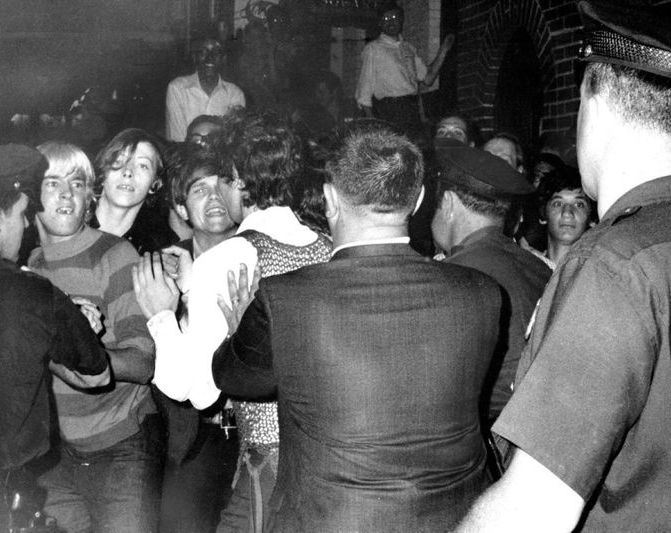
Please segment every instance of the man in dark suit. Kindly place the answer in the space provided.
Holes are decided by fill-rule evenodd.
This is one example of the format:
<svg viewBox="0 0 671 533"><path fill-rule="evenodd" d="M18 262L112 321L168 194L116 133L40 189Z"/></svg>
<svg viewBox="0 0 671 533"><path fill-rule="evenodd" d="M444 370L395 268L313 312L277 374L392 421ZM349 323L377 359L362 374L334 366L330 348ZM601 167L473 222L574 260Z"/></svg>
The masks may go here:
<svg viewBox="0 0 671 533"><path fill-rule="evenodd" d="M289 274L263 279L236 332L215 351L212 365L215 382L225 392L245 397L279 397L280 447L278 479L271 503L270 529L274 531L437 531L456 523L475 496L489 484L485 468L485 448L479 428L478 399L498 334L501 297L498 286L488 277L472 269L435 262L416 254L408 244L407 222L420 194L423 171L422 153L405 138L382 130L350 134L330 168L331 182L324 186L327 219L333 236L334 252L330 262L307 267ZM225 312L234 332L239 309L249 299L243 282L231 301L242 300L236 309Z"/></svg>

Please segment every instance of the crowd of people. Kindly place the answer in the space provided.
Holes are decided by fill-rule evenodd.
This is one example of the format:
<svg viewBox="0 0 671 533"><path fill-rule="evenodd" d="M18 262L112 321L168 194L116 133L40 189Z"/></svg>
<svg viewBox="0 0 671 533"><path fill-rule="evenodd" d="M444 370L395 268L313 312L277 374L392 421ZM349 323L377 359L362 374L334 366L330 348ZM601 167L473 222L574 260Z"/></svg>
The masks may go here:
<svg viewBox="0 0 671 533"><path fill-rule="evenodd" d="M448 37L428 69L401 39L403 11L393 5L380 11L381 38L365 50L360 93L368 117L316 134L290 114L244 108L244 92L219 77L220 46L208 39L197 49L195 74L173 80L167 91L165 137L134 127L117 132L95 155L66 140L0 146L0 486L0 529L11 531L94 532L365 531L664 531L671 528L670 398L671 204L671 35L650 28L656 13L581 1L587 36L579 57L585 64L577 129L577 169L561 147L548 141L536 154L525 154L515 135L501 131L480 143L476 125L456 113L437 122L430 142L416 140L422 112L415 90L432 80L454 40ZM375 78L395 68L407 94L379 94Z"/></svg>

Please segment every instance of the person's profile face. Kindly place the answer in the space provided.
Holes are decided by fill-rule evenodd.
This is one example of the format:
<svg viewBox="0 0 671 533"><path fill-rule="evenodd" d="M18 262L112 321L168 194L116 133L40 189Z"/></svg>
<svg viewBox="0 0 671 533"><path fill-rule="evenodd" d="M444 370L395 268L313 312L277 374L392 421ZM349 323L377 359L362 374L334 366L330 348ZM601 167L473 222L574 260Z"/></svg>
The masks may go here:
<svg viewBox="0 0 671 533"><path fill-rule="evenodd" d="M564 189L553 194L546 204L545 211L548 232L550 239L562 244L571 245L579 239L589 226L591 207L587 197L581 187L577 189Z"/></svg>
<svg viewBox="0 0 671 533"><path fill-rule="evenodd" d="M0 210L0 258L6 259L13 262L18 260L24 232L29 225L26 213L29 202L28 197L23 193L21 193L18 200L9 208L6 211Z"/></svg>
<svg viewBox="0 0 671 533"><path fill-rule="evenodd" d="M402 31L404 21L402 12L398 9L390 9L382 14L379 21L380 32L392 37L397 37Z"/></svg>

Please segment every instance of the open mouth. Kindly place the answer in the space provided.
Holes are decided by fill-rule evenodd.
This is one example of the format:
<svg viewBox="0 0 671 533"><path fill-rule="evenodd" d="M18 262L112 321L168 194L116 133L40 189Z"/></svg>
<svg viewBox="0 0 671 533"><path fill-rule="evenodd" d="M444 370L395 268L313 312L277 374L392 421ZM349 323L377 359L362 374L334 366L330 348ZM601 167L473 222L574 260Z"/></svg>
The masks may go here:
<svg viewBox="0 0 671 533"><path fill-rule="evenodd" d="M56 209L56 213L62 215L70 215L74 212L74 208L72 207L59 207Z"/></svg>
<svg viewBox="0 0 671 533"><path fill-rule="evenodd" d="M205 211L205 215L209 217L222 217L227 215L227 213L226 209L220 206L214 206L207 208Z"/></svg>

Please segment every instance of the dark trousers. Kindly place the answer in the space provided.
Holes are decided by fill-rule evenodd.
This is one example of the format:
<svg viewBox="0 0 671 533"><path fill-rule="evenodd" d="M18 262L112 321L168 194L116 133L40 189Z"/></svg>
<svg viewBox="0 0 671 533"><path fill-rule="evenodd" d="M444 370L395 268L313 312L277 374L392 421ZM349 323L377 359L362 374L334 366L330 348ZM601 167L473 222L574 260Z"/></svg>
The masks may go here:
<svg viewBox="0 0 671 533"><path fill-rule="evenodd" d="M390 97L373 100L373 112L376 118L389 122L399 127L405 133L421 128L421 123L419 111L419 100L416 94L397 97Z"/></svg>
<svg viewBox="0 0 671 533"><path fill-rule="evenodd" d="M85 453L77 451L65 445L61 446L59 460L55 466L40 476L38 482L47 492L45 512L57 520L58 526L71 533L141 533L157 531L163 452L160 439L161 431L156 414L146 417L138 433L106 449Z"/></svg>
<svg viewBox="0 0 671 533"><path fill-rule="evenodd" d="M166 465L164 474L160 526L160 533L207 533L214 532L218 523L220 513L227 503L231 493L231 486L236 467L238 452L238 441L236 431L228 439L225 431L216 425L201 423L197 440L181 465L169 460Z"/></svg>

